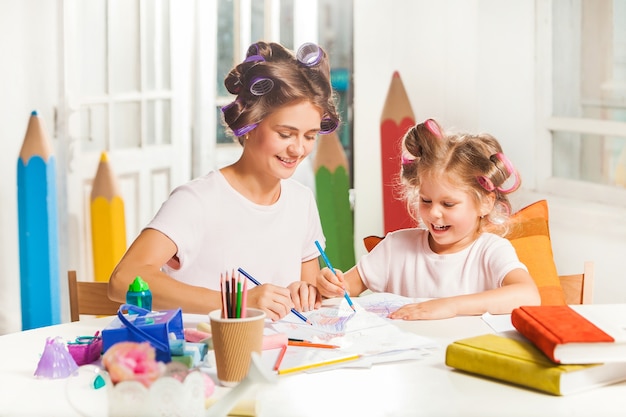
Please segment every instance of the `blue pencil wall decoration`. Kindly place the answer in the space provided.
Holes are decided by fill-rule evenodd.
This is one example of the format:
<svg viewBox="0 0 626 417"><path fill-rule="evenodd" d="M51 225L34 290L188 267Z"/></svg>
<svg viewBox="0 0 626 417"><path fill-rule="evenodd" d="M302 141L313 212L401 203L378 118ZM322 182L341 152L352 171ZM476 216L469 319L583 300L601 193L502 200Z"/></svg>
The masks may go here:
<svg viewBox="0 0 626 417"><path fill-rule="evenodd" d="M55 158L52 153L52 149L37 112L32 111L17 164L17 176L20 270L22 326L23 330L61 323L59 279L57 201Z"/></svg>

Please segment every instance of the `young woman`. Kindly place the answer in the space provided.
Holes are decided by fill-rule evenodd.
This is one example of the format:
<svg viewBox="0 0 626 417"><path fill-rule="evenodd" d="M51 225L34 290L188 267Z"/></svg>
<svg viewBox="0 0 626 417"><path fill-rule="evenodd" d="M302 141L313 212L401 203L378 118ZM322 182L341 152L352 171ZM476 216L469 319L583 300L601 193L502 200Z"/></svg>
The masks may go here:
<svg viewBox="0 0 626 417"><path fill-rule="evenodd" d="M109 297L122 302L129 285L138 274L148 283L153 295L153 309L181 308L187 313L205 313L221 307L220 277L242 268L264 285L248 285L247 306L263 309L272 320L282 318L293 308L303 312L320 306L320 297L314 285L319 268L316 240L324 241L317 207L311 190L291 179L297 166L312 152L318 134L331 133L339 124L330 78L328 56L315 44L305 44L294 54L279 44L259 42L250 46L245 60L230 71L225 80L227 90L238 97L222 109L225 127L243 146L241 157L233 164L207 174L175 189L152 220L132 244L112 274L109 285Z"/></svg>
<svg viewBox="0 0 626 417"><path fill-rule="evenodd" d="M497 140L489 135L445 134L434 120L430 119L408 130L403 141L404 152L402 172L402 182L408 208L412 214L424 227L391 232L368 254L362 257L356 265L344 274L338 270L336 276L326 267L318 274L317 286L322 295L330 297L341 296L345 288L351 295L357 295L369 288L377 292L390 292L409 297L426 298L431 300L404 306L389 315L396 319L437 319L463 315L475 315L485 313L510 313L512 309L521 305L535 305L540 303L538 290L525 265L520 262L510 241L491 232L505 233L511 208L507 195L520 187L519 175L504 154Z"/></svg>

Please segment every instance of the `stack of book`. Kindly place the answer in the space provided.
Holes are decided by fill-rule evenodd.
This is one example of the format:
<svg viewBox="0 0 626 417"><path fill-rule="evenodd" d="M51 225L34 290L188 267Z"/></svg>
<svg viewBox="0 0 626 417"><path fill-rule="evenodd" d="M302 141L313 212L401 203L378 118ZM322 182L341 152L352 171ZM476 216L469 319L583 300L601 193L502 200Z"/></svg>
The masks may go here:
<svg viewBox="0 0 626 417"><path fill-rule="evenodd" d="M566 395L626 380L626 330L625 321L626 306L598 305L587 305L575 310L569 306L532 306L516 308L511 315L511 323L523 337L512 338L494 334L487 334L457 341L449 345L446 350L446 364L459 370L522 386L555 395Z"/></svg>

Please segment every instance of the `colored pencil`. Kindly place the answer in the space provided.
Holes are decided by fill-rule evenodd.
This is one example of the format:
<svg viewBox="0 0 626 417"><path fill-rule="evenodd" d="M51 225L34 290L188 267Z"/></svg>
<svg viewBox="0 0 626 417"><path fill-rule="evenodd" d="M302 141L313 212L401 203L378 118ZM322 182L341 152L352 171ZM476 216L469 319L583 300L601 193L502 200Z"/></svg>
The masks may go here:
<svg viewBox="0 0 626 417"><path fill-rule="evenodd" d="M288 340L288 345L292 346L307 347L314 348L318 348L335 349L340 347L337 345L324 344L320 343L315 343L306 341L302 341Z"/></svg>
<svg viewBox="0 0 626 417"><path fill-rule="evenodd" d="M415 117L410 104L409 99L398 71L394 71L381 116L380 138L381 144L382 186L384 235L395 230L414 227L415 223L409 214L404 203L396 193L398 177L401 167L401 142L404 135L408 130L415 125Z"/></svg>
<svg viewBox="0 0 626 417"><path fill-rule="evenodd" d="M59 244L57 209L56 160L41 120L35 110L30 116L26 132L17 162L17 184L20 278L22 330L26 330L61 323L61 307L58 248Z"/></svg>
<svg viewBox="0 0 626 417"><path fill-rule="evenodd" d="M262 285L259 281L249 274L244 270L242 268L238 268L238 271L251 281L257 286ZM291 312L306 323L313 325L313 323L311 322L303 315L294 308L293 309L292 307Z"/></svg>
<svg viewBox="0 0 626 417"><path fill-rule="evenodd" d="M236 317L236 308L237 298L236 281L234 275L235 274L231 274L231 309L229 317L234 318Z"/></svg>
<svg viewBox="0 0 626 417"><path fill-rule="evenodd" d="M290 373L298 372L314 368L326 366L341 363L359 359L361 358L361 355L353 355L349 356L320 362L299 366L298 366L277 371L279 375L282 375Z"/></svg>
<svg viewBox="0 0 626 417"><path fill-rule="evenodd" d="M237 301L236 314L236 318L241 318L242 304L242 285L241 280L239 277L237 284Z"/></svg>
<svg viewBox="0 0 626 417"><path fill-rule="evenodd" d="M224 276L220 273L220 287L221 291L222 309L222 318L228 318L227 304L226 301L226 293L225 280Z"/></svg>
<svg viewBox="0 0 626 417"><path fill-rule="evenodd" d="M316 199L324 235L326 239L326 252L334 261L336 266L342 270L347 270L355 264L354 236L354 226L353 215L349 200L350 188L349 165L344 149L336 132L321 136L318 140L314 163Z"/></svg>
<svg viewBox="0 0 626 417"><path fill-rule="evenodd" d="M228 277L228 275L226 275L225 282L225 288L226 308L226 314L225 318L230 318L232 309L231 308L231 300L232 300L230 292L230 281Z"/></svg>
<svg viewBox="0 0 626 417"><path fill-rule="evenodd" d="M126 244L126 232L124 202L118 184L117 179L110 165L108 156L106 152L102 152L100 160L94 180L90 197L91 231L94 271L94 280L107 283L113 270L127 249Z"/></svg>
<svg viewBox="0 0 626 417"><path fill-rule="evenodd" d="M329 260L325 252L318 241L315 241L315 245L316 245L324 261L328 267L333 273L334 274L336 274L335 270ZM344 288L344 297L353 311L356 312L356 310L350 297L346 290Z"/></svg>
<svg viewBox="0 0 626 417"><path fill-rule="evenodd" d="M284 345L281 347L281 351L280 351L273 368L274 371L278 371L281 363L285 355L288 345Z"/></svg>
<svg viewBox="0 0 626 417"><path fill-rule="evenodd" d="M242 318L246 318L247 310L247 284L248 280L244 278L243 282L242 301L241 319Z"/></svg>

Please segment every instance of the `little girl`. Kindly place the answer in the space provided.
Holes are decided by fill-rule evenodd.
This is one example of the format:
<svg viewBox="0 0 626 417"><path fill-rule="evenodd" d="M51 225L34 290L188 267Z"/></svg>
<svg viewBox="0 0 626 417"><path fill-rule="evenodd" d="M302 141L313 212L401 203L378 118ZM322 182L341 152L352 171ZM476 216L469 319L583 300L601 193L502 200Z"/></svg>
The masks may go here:
<svg viewBox="0 0 626 417"><path fill-rule="evenodd" d="M338 270L335 275L326 267L317 276L317 288L324 297L342 296L344 288L354 297L368 289L377 292L388 292L415 298L426 298L430 300L405 306L390 314L390 318L407 320L420 319L439 319L462 315L477 315L487 312L495 314L509 313L518 306L540 304L540 298L537 288L525 265L520 262L513 247L508 240L500 236L506 233L511 206L507 195L520 187L520 176L504 154L497 140L489 135L445 134L434 120L430 119L408 130L403 140L402 185L409 212L424 227L400 230L389 233L371 252L363 256L356 265L344 274Z"/></svg>

